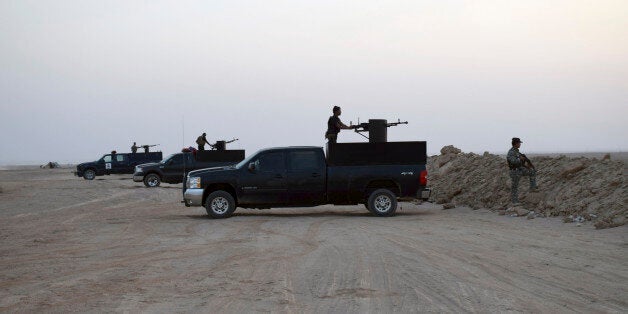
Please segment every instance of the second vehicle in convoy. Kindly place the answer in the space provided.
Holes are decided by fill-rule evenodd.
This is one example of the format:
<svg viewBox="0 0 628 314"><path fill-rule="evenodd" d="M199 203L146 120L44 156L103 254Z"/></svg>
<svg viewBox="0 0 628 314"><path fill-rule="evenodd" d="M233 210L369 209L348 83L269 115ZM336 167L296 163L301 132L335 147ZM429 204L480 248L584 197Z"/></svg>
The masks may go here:
<svg viewBox="0 0 628 314"><path fill-rule="evenodd" d="M222 150L200 151L193 152L187 151L170 155L158 163L147 163L136 166L132 179L136 182L143 182L146 187L157 187L163 182L171 184L182 183L186 174L192 170L236 164L245 158L245 150Z"/></svg>

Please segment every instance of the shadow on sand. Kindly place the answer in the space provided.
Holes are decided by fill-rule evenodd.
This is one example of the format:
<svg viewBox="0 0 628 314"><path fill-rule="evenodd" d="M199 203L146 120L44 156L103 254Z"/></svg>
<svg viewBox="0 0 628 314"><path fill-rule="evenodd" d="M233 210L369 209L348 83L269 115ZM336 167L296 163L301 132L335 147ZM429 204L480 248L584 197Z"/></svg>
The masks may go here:
<svg viewBox="0 0 628 314"><path fill-rule="evenodd" d="M280 211L282 210L277 208L277 211L270 211L266 209L255 212L250 211L244 212L236 210L231 218L244 217L266 217L283 218L306 217L369 217L375 219L382 219L407 216L424 216L433 214L432 212L423 210L417 211L397 211L395 215L391 217L378 217L364 210L364 212L348 211L304 211L301 213ZM180 219L184 217L192 219L212 219L209 215L203 214L198 214L196 215L173 215L162 217L163 218L171 218Z"/></svg>

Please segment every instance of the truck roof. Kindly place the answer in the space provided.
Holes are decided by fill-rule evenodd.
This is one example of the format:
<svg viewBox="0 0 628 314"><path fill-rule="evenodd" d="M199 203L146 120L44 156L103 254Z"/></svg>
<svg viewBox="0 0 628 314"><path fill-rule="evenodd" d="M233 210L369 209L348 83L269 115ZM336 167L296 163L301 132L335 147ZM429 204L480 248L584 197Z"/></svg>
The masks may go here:
<svg viewBox="0 0 628 314"><path fill-rule="evenodd" d="M285 146L283 147L273 147L261 149L260 148L259 152L273 150L277 150L296 149L322 149L322 147L316 146Z"/></svg>

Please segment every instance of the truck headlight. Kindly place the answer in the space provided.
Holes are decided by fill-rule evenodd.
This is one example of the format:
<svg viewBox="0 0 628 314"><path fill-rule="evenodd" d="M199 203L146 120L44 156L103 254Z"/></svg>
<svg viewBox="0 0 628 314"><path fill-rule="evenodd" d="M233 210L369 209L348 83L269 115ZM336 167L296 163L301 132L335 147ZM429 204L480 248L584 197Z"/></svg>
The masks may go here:
<svg viewBox="0 0 628 314"><path fill-rule="evenodd" d="M189 177L187 181L187 188L192 189L200 189L201 187L201 178L199 177Z"/></svg>

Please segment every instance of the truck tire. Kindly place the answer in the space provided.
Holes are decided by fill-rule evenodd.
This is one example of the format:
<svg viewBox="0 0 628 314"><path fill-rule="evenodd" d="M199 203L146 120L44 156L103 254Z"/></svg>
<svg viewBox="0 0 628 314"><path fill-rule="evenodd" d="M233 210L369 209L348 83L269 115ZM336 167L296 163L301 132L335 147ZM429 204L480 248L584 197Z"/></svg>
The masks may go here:
<svg viewBox="0 0 628 314"><path fill-rule="evenodd" d="M382 217L395 215L394 214L397 208L397 201L396 197L394 193L387 189L378 189L371 193L368 199L368 208L370 212L377 216L382 216Z"/></svg>
<svg viewBox="0 0 628 314"><path fill-rule="evenodd" d="M213 218L227 218L231 216L235 210L235 201L232 195L225 191L220 190L210 193L206 199L206 203L205 204L208 215Z"/></svg>
<svg viewBox="0 0 628 314"><path fill-rule="evenodd" d="M145 176L143 181L145 186L150 188L153 187L157 187L160 185L161 181L160 176L154 173L151 173Z"/></svg>
<svg viewBox="0 0 628 314"><path fill-rule="evenodd" d="M95 171L92 169L87 169L83 174L84 179L87 180L94 180L96 175Z"/></svg>

